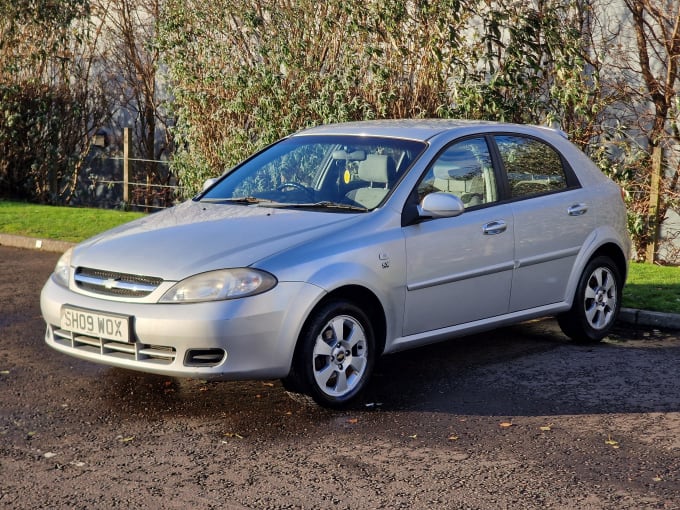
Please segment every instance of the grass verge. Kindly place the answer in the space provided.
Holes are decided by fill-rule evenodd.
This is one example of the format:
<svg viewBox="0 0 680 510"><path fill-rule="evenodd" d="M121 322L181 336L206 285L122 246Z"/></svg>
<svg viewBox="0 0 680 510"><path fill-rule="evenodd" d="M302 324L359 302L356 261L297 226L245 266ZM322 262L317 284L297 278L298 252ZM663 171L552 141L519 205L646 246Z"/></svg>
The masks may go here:
<svg viewBox="0 0 680 510"><path fill-rule="evenodd" d="M79 242L101 232L145 215L143 213L89 208L57 207L0 200L0 233L12 234L74 242Z"/></svg>
<svg viewBox="0 0 680 510"><path fill-rule="evenodd" d="M680 267L670 266L663 266L641 263L631 263L627 282L624 289L622 306L626 307L673 313L680 313Z"/></svg>
<svg viewBox="0 0 680 510"><path fill-rule="evenodd" d="M0 233L12 234L76 242L81 241L110 228L143 216L144 213L85 208L53 207L0 200ZM661 266L631 262L628 280L623 293L623 307L674 313L680 313L680 267Z"/></svg>

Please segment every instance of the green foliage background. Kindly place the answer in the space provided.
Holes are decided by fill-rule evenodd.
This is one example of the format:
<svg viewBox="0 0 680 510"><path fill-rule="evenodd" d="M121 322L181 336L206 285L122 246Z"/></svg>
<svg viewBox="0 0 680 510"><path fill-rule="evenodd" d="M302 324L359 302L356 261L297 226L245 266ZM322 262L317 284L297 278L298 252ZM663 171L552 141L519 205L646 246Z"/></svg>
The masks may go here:
<svg viewBox="0 0 680 510"><path fill-rule="evenodd" d="M0 196L9 196L47 203L58 203L63 197L89 145L88 135L105 115L105 106L90 89L88 78L88 62L83 60L82 49L88 36L89 4L87 0L0 0Z"/></svg>
<svg viewBox="0 0 680 510"><path fill-rule="evenodd" d="M45 203L69 203L94 133L115 117L112 94L149 98L153 104L123 101L138 139L144 131L148 148L160 140L156 126L174 126L161 145L170 152L171 170L181 186L181 199L193 196L207 178L217 176L248 155L283 136L312 125L362 119L448 117L553 125L560 128L628 192L629 227L640 254L656 234L650 227L650 145L664 146L662 199L657 221L663 221L666 210L680 208L680 176L677 61L680 48L669 35L680 8L680 0L669 0L661 12L650 2L621 0L621 12L611 13L609 0L543 0L528 3L515 0L233 0L112 0L0 0L0 196L19 197ZM668 108L655 116L654 82L643 76L637 38L629 14L639 6L655 70L663 78ZM101 14L111 9L136 18L138 40L106 40L118 49L110 54L103 46ZM105 62L115 54L124 64L137 63L122 87ZM136 60L124 56L135 49Z"/></svg>
<svg viewBox="0 0 680 510"><path fill-rule="evenodd" d="M236 0L169 0L159 25L158 41L167 62L175 96L176 135L184 149L175 155L174 167L187 189L187 197L196 191L202 181L282 136L311 125L361 119L419 117L457 117L539 123L566 118L584 143L590 142L594 112L588 105L598 99L598 90L584 88L578 10L565 1L545 1L540 10L514 2L493 4L478 0L444 0L436 2L394 0L357 2L300 0L296 2Z"/></svg>

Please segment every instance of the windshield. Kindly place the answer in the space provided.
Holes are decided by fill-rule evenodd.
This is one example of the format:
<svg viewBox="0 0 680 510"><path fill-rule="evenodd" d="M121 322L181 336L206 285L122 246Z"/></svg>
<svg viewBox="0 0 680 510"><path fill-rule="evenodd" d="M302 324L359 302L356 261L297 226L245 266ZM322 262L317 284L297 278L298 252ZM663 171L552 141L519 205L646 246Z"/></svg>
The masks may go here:
<svg viewBox="0 0 680 510"><path fill-rule="evenodd" d="M267 148L231 171L215 185L199 198L203 201L234 203L280 207L291 207L351 211L371 210L381 204L406 170L426 147L424 143L407 140L360 136L298 136L285 139Z"/></svg>

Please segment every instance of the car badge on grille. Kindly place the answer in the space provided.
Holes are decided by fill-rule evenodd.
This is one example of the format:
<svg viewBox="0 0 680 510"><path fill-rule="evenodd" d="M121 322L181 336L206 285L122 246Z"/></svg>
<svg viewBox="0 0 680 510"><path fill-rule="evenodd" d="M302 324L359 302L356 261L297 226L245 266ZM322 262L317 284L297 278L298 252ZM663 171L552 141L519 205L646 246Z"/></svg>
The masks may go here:
<svg viewBox="0 0 680 510"><path fill-rule="evenodd" d="M117 282L121 280L119 278L113 279L115 278L109 278L103 282L104 287L108 290L110 290L117 287Z"/></svg>

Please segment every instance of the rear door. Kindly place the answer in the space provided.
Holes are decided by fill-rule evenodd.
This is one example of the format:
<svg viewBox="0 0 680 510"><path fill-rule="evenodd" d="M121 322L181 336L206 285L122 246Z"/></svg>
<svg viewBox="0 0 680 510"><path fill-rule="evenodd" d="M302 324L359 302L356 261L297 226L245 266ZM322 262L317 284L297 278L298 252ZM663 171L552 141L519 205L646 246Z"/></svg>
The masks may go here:
<svg viewBox="0 0 680 510"><path fill-rule="evenodd" d="M568 165L556 149L539 139L521 135L496 135L495 139L503 166L508 177L509 191L514 221L515 247L515 269L513 277L509 311L514 312L564 301L567 282L577 255L594 225L595 217L591 210L592 206Z"/></svg>

